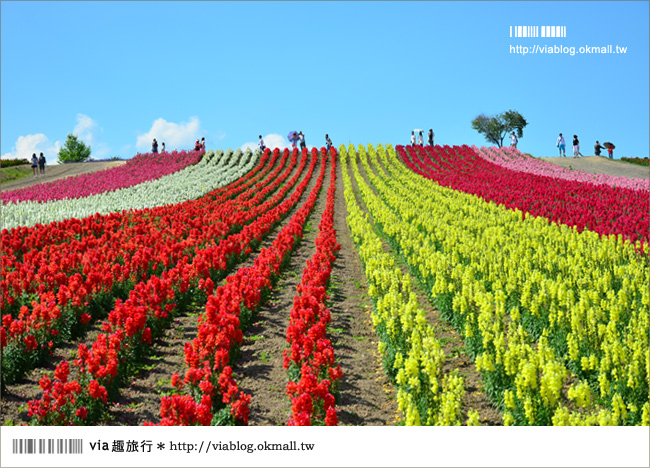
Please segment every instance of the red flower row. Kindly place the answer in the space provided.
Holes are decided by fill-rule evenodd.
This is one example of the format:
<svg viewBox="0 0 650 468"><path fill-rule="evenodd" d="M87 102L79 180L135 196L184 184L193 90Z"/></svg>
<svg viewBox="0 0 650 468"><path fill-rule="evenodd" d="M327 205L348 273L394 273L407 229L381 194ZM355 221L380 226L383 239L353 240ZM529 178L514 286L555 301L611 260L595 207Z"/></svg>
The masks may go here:
<svg viewBox="0 0 650 468"><path fill-rule="evenodd" d="M514 171L494 164L478 156L472 148L465 146L408 147L396 146L397 152L409 168L441 185L478 196L486 200L501 204L510 209L517 209L527 215L544 217L555 223L576 227L579 232L587 229L602 235L620 235L634 243L640 241L647 246L650 239L649 222L649 202L647 193L625 188L594 184Z"/></svg>
<svg viewBox="0 0 650 468"><path fill-rule="evenodd" d="M95 403L96 411L82 422L92 423L108 410L107 402L115 399L119 393L119 388L131 372L132 367L149 347L154 336L158 336L169 324L177 303L184 303L197 296L196 286L208 291L230 263L250 253L250 244L262 238L298 200L311 176L310 172L290 198L246 226L240 232L222 240L219 244L197 251L191 264L186 255L173 268L136 285L125 302L116 301L116 305L91 348L79 345L78 358L73 362L79 369L79 393L65 401L65 411L58 410L55 414L43 411L47 399L58 399L61 395L45 391L41 400L32 402L31 409L36 421L42 423L81 423L78 419L69 419L74 412L69 409L85 407L94 400L90 394L90 382L95 381L107 392L108 398L103 406ZM249 211L255 213L265 203ZM304 155L301 167L305 165L306 159ZM291 181L300 176L299 171ZM278 194L287 193L282 189Z"/></svg>
<svg viewBox="0 0 650 468"><path fill-rule="evenodd" d="M248 424L250 396L239 390L229 365L232 350L241 344L243 337L242 328L247 327L252 316L278 277L282 264L287 261L298 238L302 238L303 226L316 201L323 182L327 158L325 152L318 179L307 200L281 231L270 247L261 251L251 267L242 268L227 278L225 285L220 286L208 299L205 311L199 318L198 333L192 342L185 343L185 359L187 370L183 379L177 374L172 375L172 382L178 393L167 397L161 399L161 425L180 425L195 424L202 425L230 423ZM313 164L317 161L318 151L312 148ZM312 163L310 175L315 167Z"/></svg>
<svg viewBox="0 0 650 468"><path fill-rule="evenodd" d="M315 424L337 425L338 421L335 406L335 396L338 379L343 375L339 365L335 367L334 351L331 342L326 336L327 327L331 320L331 315L325 304L327 298L326 291L328 285L336 251L340 250L334 227L334 199L336 188L336 151L332 148L331 180L327 195L326 207L321 219L318 236L316 240L316 252L307 263L301 282L297 287L298 294L294 299L294 305L290 315L290 324L287 330L287 341L290 347L284 350L284 367L289 370L289 381L286 389L292 403L292 413L287 425L298 425L302 426Z"/></svg>
<svg viewBox="0 0 650 468"><path fill-rule="evenodd" d="M211 195L213 205L204 207L211 215L187 217L182 204L178 206L175 218L194 223L198 220L205 223L203 229L193 229L187 238L161 234L165 230L160 230L151 225L147 228L146 221L137 225L137 241L127 242L127 236L122 237L123 244L113 238L87 251L81 256L75 251L61 258L67 259L71 257L82 258L83 271L74 273L65 281L70 269L57 272L62 284L40 283L36 294L43 296L51 289L58 290L55 303L48 299L47 305L63 311L53 323L47 315L40 315L35 312L47 312L43 307L35 308L31 313L27 307L22 307L15 319L7 313L3 318L3 326L0 332L4 338L2 344L25 350L31 341L35 339L41 351L62 326L67 328L66 338L71 335L70 330L78 324L88 322L91 318L86 307L98 296L105 300L115 297L120 288L124 289L130 284L144 281L152 275L167 270L194 249L207 245L211 246L230 231L250 221L280 201L295 182L286 185L272 198L265 203L259 204L270 192L277 189L294 169L297 155L293 155L292 162L281 177L273 178L285 164L280 165L271 177L254 185L234 199L230 198L231 194L250 183L244 182L219 196ZM8 276L7 283L20 274L14 273L30 269L23 264L21 269L12 271ZM3 378L9 381L20 375L19 369L14 369ZM27 348L27 352L38 353L39 349ZM3 361L3 372L11 363ZM57 269L57 264L49 263L49 268ZM288 150L282 159L284 163L288 157ZM157 244L156 254L151 246ZM27 370L28 366L23 366L22 371ZM101 250L99 256L92 256ZM272 161L278 159L276 153ZM11 355L19 356L18 352Z"/></svg>

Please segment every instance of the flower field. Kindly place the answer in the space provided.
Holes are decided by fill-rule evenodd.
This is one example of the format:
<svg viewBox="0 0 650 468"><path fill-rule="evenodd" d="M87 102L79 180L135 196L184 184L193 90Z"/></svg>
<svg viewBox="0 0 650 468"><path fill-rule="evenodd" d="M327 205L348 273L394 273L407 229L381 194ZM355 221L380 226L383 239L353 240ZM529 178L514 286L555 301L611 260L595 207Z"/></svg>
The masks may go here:
<svg viewBox="0 0 650 468"><path fill-rule="evenodd" d="M337 149L187 152L140 155L118 168L3 193L0 284L3 424L62 425L136 424L141 425L380 425L649 425L649 336L648 181L563 170L508 148L352 146ZM477 394L488 404L475 405Z"/></svg>

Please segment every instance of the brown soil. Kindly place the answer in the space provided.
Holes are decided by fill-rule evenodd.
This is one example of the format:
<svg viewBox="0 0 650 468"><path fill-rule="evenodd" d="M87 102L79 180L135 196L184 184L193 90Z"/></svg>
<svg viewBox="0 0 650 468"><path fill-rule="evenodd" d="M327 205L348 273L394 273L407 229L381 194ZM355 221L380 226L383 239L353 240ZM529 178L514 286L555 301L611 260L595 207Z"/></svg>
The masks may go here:
<svg viewBox="0 0 650 468"><path fill-rule="evenodd" d="M611 160L602 156L588 156L575 158L571 156L565 157L552 157L538 158L544 161L567 168L570 166L574 169L594 174L602 174L632 178L641 178L650 179L650 170L649 168L636 165L618 160Z"/></svg>
<svg viewBox="0 0 650 468"><path fill-rule="evenodd" d="M287 373L283 366L283 350L286 346L286 333L289 323L289 316L296 293L296 286L301 280L302 270L314 251L314 240L318 233L317 226L325 206L325 194L329 181L327 170L315 207L307 220L301 243L294 247L289 263L285 268L267 303L262 305L253 324L244 334L244 341L241 347L241 357L233 367L233 375L241 390L251 396L249 425L286 425L290 411L290 405L286 393ZM286 225L293 214L307 199L316 182L321 165L317 163L308 187L294 209L260 246L260 250L270 247L280 230ZM254 260L253 256L241 266L251 266Z"/></svg>
<svg viewBox="0 0 650 468"><path fill-rule="evenodd" d="M73 163L50 165L46 165L45 170L45 174L41 174L37 177L29 176L0 185L1 191L7 191L44 183L81 174L94 172L119 166L125 164L127 161L92 161L94 162Z"/></svg>
<svg viewBox="0 0 650 468"><path fill-rule="evenodd" d="M343 425L387 425L396 423L397 405L395 392L382 368L378 348L378 339L373 330L371 318L372 302L368 294L368 285L356 247L352 240L351 233L346 221L347 216L342 171L339 163L337 170L337 186L335 200L334 226L337 234L337 239L341 247L332 270L330 301L329 307L332 313L331 336L336 355L340 362L344 375L340 383L340 399L337 403L339 423Z"/></svg>

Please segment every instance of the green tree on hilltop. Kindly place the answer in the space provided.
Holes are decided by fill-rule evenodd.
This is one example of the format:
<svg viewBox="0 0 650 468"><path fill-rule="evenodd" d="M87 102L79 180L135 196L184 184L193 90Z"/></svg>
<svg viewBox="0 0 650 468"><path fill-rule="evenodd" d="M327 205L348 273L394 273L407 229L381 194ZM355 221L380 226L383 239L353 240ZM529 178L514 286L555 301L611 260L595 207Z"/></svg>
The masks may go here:
<svg viewBox="0 0 650 468"><path fill-rule="evenodd" d="M523 138L523 129L528 123L520 113L514 110L509 111L490 117L483 114L476 117L472 122L472 128L485 136L486 140L497 145L502 148L504 138L512 132L516 130L517 138Z"/></svg>
<svg viewBox="0 0 650 468"><path fill-rule="evenodd" d="M63 163L70 162L81 162L85 161L90 157L91 151L91 147L82 141L74 134L69 133L63 146L59 151L59 161Z"/></svg>

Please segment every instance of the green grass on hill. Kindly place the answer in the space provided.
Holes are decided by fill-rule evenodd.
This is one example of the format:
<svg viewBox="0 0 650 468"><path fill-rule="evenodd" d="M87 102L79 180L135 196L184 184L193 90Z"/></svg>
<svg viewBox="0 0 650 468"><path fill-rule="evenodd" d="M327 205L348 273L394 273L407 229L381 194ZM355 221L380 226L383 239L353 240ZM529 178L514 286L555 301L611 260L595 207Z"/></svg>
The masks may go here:
<svg viewBox="0 0 650 468"><path fill-rule="evenodd" d="M646 167L650 167L650 163L649 158L631 157L630 158L626 157L622 157L621 160L625 162L629 163Z"/></svg>
<svg viewBox="0 0 650 468"><path fill-rule="evenodd" d="M29 176L33 174L31 166L15 166L17 167L12 167L0 169L0 184L9 182L23 178Z"/></svg>

